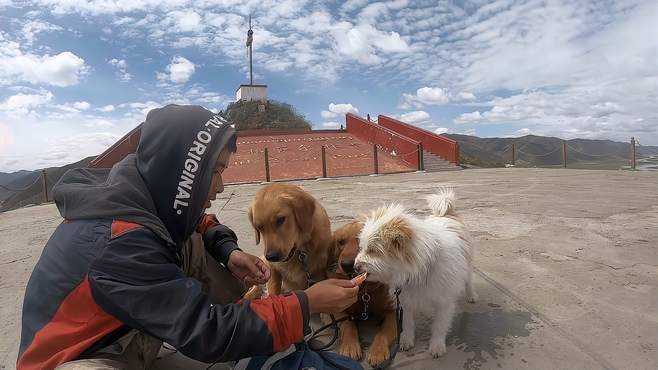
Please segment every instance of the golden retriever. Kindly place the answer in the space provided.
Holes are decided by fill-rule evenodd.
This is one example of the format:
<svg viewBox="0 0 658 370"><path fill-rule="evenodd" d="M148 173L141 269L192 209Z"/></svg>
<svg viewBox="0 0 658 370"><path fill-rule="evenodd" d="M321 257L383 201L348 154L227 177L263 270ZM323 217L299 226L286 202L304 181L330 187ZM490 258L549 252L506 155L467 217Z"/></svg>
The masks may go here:
<svg viewBox="0 0 658 370"><path fill-rule="evenodd" d="M395 310L387 285L375 282L365 282L359 293L359 301L343 312L348 315L360 316L364 311L363 295L365 291L370 297L368 305L368 316L383 320L368 351L367 360L371 366L375 366L388 359L390 345L396 340L396 326ZM363 226L362 222L355 221L342 226L333 233L334 248L332 260L337 262L336 278L350 278L354 273L354 262L359 250L359 236ZM351 320L347 320L340 323L340 337L339 352L356 360L360 360L362 356L362 351L359 339L357 323Z"/></svg>
<svg viewBox="0 0 658 370"><path fill-rule="evenodd" d="M313 282L326 279L328 257L331 250L332 238L329 219L325 210L315 198L297 186L282 184L272 184L261 189L256 193L248 212L249 219L254 229L256 244L263 240L264 256L271 269L271 277L267 284L268 295L278 295L285 291L298 290L308 288L307 272ZM245 296L249 298L259 298L263 289L254 288ZM303 252L306 256L306 269L300 257Z"/></svg>

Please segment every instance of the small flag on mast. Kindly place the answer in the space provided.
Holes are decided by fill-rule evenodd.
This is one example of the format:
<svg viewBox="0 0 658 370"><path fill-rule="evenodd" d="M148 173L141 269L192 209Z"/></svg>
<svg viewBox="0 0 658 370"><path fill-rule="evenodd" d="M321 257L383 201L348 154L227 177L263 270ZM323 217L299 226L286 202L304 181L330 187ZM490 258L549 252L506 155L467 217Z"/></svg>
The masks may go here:
<svg viewBox="0 0 658 370"><path fill-rule="evenodd" d="M249 47L252 45L253 39L253 31L251 27L251 14L249 17L249 29L247 33L247 39L246 46Z"/></svg>

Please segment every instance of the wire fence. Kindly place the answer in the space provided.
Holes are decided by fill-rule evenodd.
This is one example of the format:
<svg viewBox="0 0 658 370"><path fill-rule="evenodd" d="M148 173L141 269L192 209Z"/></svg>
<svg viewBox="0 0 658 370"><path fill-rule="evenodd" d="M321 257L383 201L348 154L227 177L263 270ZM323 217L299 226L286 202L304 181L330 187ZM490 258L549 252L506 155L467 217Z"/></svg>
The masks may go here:
<svg viewBox="0 0 658 370"><path fill-rule="evenodd" d="M42 175L35 177L35 179L30 184L20 188L15 188L0 184L0 188L1 188L7 191L16 193L17 192L21 192L26 190L30 188L39 181L43 179Z"/></svg>
<svg viewBox="0 0 658 370"><path fill-rule="evenodd" d="M0 201L0 212L6 211L19 208L30 205L36 205L46 203L52 200L51 190L53 185L46 171L42 170L40 174L33 179L30 183L21 187L16 187L5 185L0 185L0 188L10 193L6 195L4 200Z"/></svg>
<svg viewBox="0 0 658 370"><path fill-rule="evenodd" d="M596 148L585 149L570 142L564 141L556 146L552 145L548 146L538 144L534 146L530 143L521 143L518 147L516 143L511 143L498 150L484 147L472 142L461 143L462 155L473 164L483 164L489 166L526 167L542 167L553 168L557 167L587 169L636 169L636 141L632 137L629 145L625 147L617 145L605 152L597 152Z"/></svg>

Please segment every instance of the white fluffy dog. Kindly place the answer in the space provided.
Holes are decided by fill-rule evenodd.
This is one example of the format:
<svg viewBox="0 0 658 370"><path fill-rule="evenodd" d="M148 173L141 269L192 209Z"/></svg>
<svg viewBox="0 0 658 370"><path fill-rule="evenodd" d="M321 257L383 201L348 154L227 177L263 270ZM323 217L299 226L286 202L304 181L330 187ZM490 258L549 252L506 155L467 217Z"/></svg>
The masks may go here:
<svg viewBox="0 0 658 370"><path fill-rule="evenodd" d="M368 280L383 282L389 285L392 293L396 287L401 289L400 299L404 312L400 348L404 350L413 347L415 338L414 315L418 313L430 314L433 318L429 351L433 357L439 357L446 352L445 338L450 326L458 299L465 293L468 301L472 303L477 299L471 283L473 249L470 242L469 234L454 212L455 195L453 189L440 189L438 193L427 198L432 214L426 218L420 218L409 213L401 205L390 205L375 210L367 217L360 235L359 252L355 260L355 268L360 272L368 272Z"/></svg>

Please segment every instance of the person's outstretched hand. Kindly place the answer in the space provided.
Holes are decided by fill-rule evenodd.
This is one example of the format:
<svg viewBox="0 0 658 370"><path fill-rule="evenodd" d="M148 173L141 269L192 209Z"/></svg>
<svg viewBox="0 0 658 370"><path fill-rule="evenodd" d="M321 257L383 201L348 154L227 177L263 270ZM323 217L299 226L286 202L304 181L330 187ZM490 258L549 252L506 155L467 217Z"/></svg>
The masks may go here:
<svg viewBox="0 0 658 370"><path fill-rule="evenodd" d="M257 257L239 250L234 250L229 256L227 267L231 273L244 282L248 286L263 284L269 280L270 276L270 269L264 261Z"/></svg>
<svg viewBox="0 0 658 370"><path fill-rule="evenodd" d="M342 312L356 302L358 297L358 286L349 280L335 279L328 279L317 283L304 291L307 296L310 314L319 313L327 313L329 314Z"/></svg>

